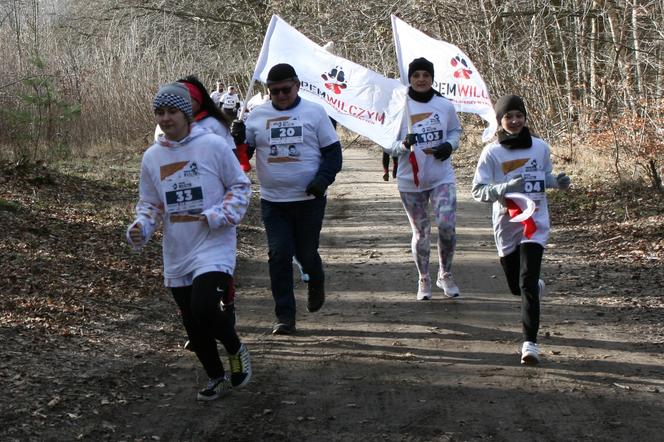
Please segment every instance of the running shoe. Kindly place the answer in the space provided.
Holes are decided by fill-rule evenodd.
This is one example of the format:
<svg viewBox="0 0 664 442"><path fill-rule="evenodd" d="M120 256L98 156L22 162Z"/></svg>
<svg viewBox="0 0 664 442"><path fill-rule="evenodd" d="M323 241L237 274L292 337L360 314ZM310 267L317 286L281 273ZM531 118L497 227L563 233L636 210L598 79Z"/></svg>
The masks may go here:
<svg viewBox="0 0 664 442"><path fill-rule="evenodd" d="M198 392L197 399L201 401L210 401L215 400L221 397L226 395L230 392L231 386L229 381L226 376L222 376L215 379L209 379L209 380L205 388L202 389Z"/></svg>
<svg viewBox="0 0 664 442"><path fill-rule="evenodd" d="M272 334L277 335L291 335L295 333L296 332L296 328L294 323L290 322L281 322L279 323L278 323L273 327Z"/></svg>
<svg viewBox="0 0 664 442"><path fill-rule="evenodd" d="M417 300L430 300L432 296L431 290L431 286L429 278L425 277L426 278L420 278L418 284Z"/></svg>
<svg viewBox="0 0 664 442"><path fill-rule="evenodd" d="M460 297L460 291L451 273L450 272L446 272L439 276L437 280L436 285L443 290L446 296L450 298L455 298Z"/></svg>
<svg viewBox="0 0 664 442"><path fill-rule="evenodd" d="M317 282L309 281L308 286L308 291L307 310L312 313L320 310L323 305L325 301L325 297L324 284L322 281Z"/></svg>
<svg viewBox="0 0 664 442"><path fill-rule="evenodd" d="M522 346L521 355L521 364L526 365L535 365L539 363L539 349L538 344L530 341L525 341Z"/></svg>
<svg viewBox="0 0 664 442"><path fill-rule="evenodd" d="M546 293L545 282L541 279L539 279L538 282L539 293L539 297L540 301L544 298Z"/></svg>
<svg viewBox="0 0 664 442"><path fill-rule="evenodd" d="M228 356L231 372L231 383L232 387L237 388L245 386L249 381L252 375L251 360L250 354L245 344L242 344L240 348L236 354Z"/></svg>
<svg viewBox="0 0 664 442"><path fill-rule="evenodd" d="M294 257L293 256L293 261L292 261L297 267L299 271L301 280L303 282L309 282L310 278L308 274L304 272L304 271L301 265L298 260Z"/></svg>

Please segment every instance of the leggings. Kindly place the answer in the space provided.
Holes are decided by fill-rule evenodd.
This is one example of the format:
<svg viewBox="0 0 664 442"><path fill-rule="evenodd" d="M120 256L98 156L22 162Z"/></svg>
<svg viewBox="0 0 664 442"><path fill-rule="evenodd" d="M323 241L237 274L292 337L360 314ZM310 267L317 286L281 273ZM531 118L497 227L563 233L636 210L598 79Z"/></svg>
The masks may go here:
<svg viewBox="0 0 664 442"><path fill-rule="evenodd" d="M438 240L439 278L445 273L451 272L456 243L456 188L454 183L446 183L429 190L418 192L400 192L402 202L407 214L413 232L411 246L413 256L420 278L429 278L430 239L431 223L429 216L429 204L431 203L433 214L438 230Z"/></svg>
<svg viewBox="0 0 664 442"><path fill-rule="evenodd" d="M390 159L390 155L384 152L383 151L382 161L382 165L385 173L387 173L389 169ZM396 173L398 165L398 157L392 157L393 169L393 176L396 176Z"/></svg>
<svg viewBox="0 0 664 442"><path fill-rule="evenodd" d="M513 295L521 297L521 309L523 333L524 340L533 342L537 342L537 336L539 327L540 313L539 290L538 282L540 278L541 263L544 249L542 245L535 243L521 243L515 251L505 256L500 259L510 290Z"/></svg>
<svg viewBox="0 0 664 442"><path fill-rule="evenodd" d="M181 313L181 317L193 350L204 368L209 378L214 379L224 375L224 368L219 355L216 340L220 341L228 354L235 354L239 351L241 344L234 328L234 322L230 315L223 313L220 307L220 302L225 293L232 289L232 276L222 272L208 272L196 277L191 286L170 288Z"/></svg>

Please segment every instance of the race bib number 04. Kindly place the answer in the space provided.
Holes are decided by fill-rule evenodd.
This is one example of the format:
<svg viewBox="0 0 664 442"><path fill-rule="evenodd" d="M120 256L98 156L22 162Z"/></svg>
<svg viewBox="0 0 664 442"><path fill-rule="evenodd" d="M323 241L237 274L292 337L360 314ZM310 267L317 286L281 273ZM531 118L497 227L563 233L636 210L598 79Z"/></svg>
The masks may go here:
<svg viewBox="0 0 664 442"><path fill-rule="evenodd" d="M538 172L527 172L523 173L524 187L524 192L529 195L530 198L534 200L539 200L543 198L545 190L545 183L544 172Z"/></svg>

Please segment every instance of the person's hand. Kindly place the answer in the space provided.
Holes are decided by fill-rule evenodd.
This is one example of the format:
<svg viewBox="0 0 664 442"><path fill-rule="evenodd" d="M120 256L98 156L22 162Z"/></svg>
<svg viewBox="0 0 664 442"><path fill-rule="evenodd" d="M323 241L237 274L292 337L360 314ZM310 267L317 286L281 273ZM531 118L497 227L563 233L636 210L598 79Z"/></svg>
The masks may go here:
<svg viewBox="0 0 664 442"><path fill-rule="evenodd" d="M236 144L241 144L245 142L246 136L246 127L244 122L239 120L234 120L231 124L230 128L230 132Z"/></svg>
<svg viewBox="0 0 664 442"><path fill-rule="evenodd" d="M557 175L556 178L557 183L560 190L568 190L570 186L571 182L571 178L568 176L563 172Z"/></svg>
<svg viewBox="0 0 664 442"><path fill-rule="evenodd" d="M144 239L142 226L140 222L138 222L130 229L129 234L130 239L133 245L134 244L140 244L142 243Z"/></svg>
<svg viewBox="0 0 664 442"><path fill-rule="evenodd" d="M519 193L523 193L524 191L524 183L523 179L520 175L519 177L513 178L508 182L505 189L506 189L506 193L510 193L514 192Z"/></svg>
<svg viewBox="0 0 664 442"><path fill-rule="evenodd" d="M403 141L404 146L409 149L410 149L410 147L416 144L417 144L417 138L416 134L412 133L408 133Z"/></svg>
<svg viewBox="0 0 664 442"><path fill-rule="evenodd" d="M437 159L441 161L445 161L452 155L453 149L449 141L442 144L433 148L433 156Z"/></svg>
<svg viewBox="0 0 664 442"><path fill-rule="evenodd" d="M199 216L199 220L205 224L207 226L209 226L209 224L207 216L203 214L200 214Z"/></svg>
<svg viewBox="0 0 664 442"><path fill-rule="evenodd" d="M327 188L327 184L319 177L312 180L306 187L306 195L313 195L317 198L323 198L324 195Z"/></svg>

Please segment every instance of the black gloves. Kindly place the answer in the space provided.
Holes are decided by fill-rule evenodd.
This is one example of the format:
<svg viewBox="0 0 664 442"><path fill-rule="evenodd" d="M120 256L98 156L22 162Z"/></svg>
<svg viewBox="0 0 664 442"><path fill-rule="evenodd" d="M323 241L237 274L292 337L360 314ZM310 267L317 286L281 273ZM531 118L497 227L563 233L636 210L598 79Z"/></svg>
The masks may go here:
<svg viewBox="0 0 664 442"><path fill-rule="evenodd" d="M313 195L317 198L323 198L323 197L328 186L322 177L316 177L307 185L306 192L307 195Z"/></svg>
<svg viewBox="0 0 664 442"><path fill-rule="evenodd" d="M241 144L245 142L246 136L246 127L244 122L239 120L234 120L231 124L230 128L230 132L236 144Z"/></svg>
<svg viewBox="0 0 664 442"><path fill-rule="evenodd" d="M410 149L411 146L417 144L417 135L413 133L408 133L405 138L403 142L403 143L406 147L406 148Z"/></svg>
<svg viewBox="0 0 664 442"><path fill-rule="evenodd" d="M442 144L433 148L433 154L436 159L443 161L447 160L451 156L453 149L449 141Z"/></svg>

